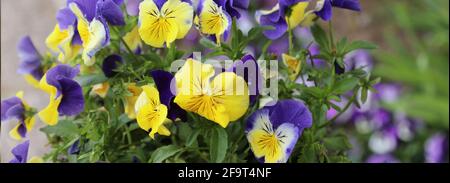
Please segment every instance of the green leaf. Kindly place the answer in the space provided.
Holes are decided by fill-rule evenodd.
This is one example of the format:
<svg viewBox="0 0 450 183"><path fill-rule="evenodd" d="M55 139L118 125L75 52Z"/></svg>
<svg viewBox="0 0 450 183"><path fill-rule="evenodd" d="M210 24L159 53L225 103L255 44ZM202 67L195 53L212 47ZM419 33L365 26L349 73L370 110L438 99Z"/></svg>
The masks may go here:
<svg viewBox="0 0 450 183"><path fill-rule="evenodd" d="M325 31L318 25L316 24L311 27L311 31L313 35L314 39L319 45L321 48L326 49L329 53L329 43L328 38Z"/></svg>
<svg viewBox="0 0 450 183"><path fill-rule="evenodd" d="M345 49L343 51L343 55L344 55L352 51L359 49L364 49L368 50L372 49L376 49L377 47L376 45L365 41L355 41L346 46Z"/></svg>
<svg viewBox="0 0 450 183"><path fill-rule="evenodd" d="M323 139L323 142L326 148L332 150L339 150L339 151L351 149L352 147L352 146L348 140L348 139L346 136L342 135L340 136L328 137Z"/></svg>
<svg viewBox="0 0 450 183"><path fill-rule="evenodd" d="M83 87L90 86L101 83L105 82L108 79L103 75L105 74L91 74L93 75L88 75L78 76L74 79Z"/></svg>
<svg viewBox="0 0 450 183"><path fill-rule="evenodd" d="M333 92L336 94L342 94L347 92L351 90L358 85L360 79L352 77L348 77L343 79L342 79L336 82L334 87Z"/></svg>
<svg viewBox="0 0 450 183"><path fill-rule="evenodd" d="M225 158L228 147L228 136L224 128L221 127L217 125L215 125L212 129L211 127L210 136L210 161L212 162L219 163L223 162L224 158Z"/></svg>
<svg viewBox="0 0 450 183"><path fill-rule="evenodd" d="M195 143L197 140L198 135L200 134L200 130L199 129L195 129L189 136L186 141L186 147L192 147Z"/></svg>
<svg viewBox="0 0 450 183"><path fill-rule="evenodd" d="M217 45L212 41L207 38L204 37L200 39L199 43L206 48L208 48L213 49L217 47Z"/></svg>
<svg viewBox="0 0 450 183"><path fill-rule="evenodd" d="M164 146L157 149L153 152L149 161L150 162L157 163L161 163L168 158L172 157L174 155L182 150L183 149L175 145L167 145L169 146Z"/></svg>
<svg viewBox="0 0 450 183"><path fill-rule="evenodd" d="M80 130L79 129L77 125L71 120L60 120L57 125L53 126L47 126L43 128L40 130L48 134L51 134L63 137L70 137L78 135Z"/></svg>

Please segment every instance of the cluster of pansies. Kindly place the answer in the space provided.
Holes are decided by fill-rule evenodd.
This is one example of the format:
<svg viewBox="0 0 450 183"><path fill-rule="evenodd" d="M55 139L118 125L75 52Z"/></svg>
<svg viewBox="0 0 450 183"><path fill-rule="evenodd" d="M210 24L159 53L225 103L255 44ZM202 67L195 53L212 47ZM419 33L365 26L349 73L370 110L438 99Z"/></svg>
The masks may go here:
<svg viewBox="0 0 450 183"><path fill-rule="evenodd" d="M51 53L40 55L28 36L22 39L18 47L21 63L19 71L32 84L49 95L48 106L38 111L24 102L22 91L15 97L2 101L2 121L14 119L19 123L10 133L14 139L21 140L32 129L37 114L41 121L52 127L57 127L60 121L73 121L75 128L87 126L77 134L87 138L70 139L70 143L64 145L70 155L77 154L86 149L90 138L95 139L94 130L104 130L99 127L86 125L104 120L103 126L120 129L125 126L125 136L134 149L137 145L131 141L138 139L131 134L132 130L148 134L142 144L160 140L160 136L171 136L173 145L164 148L187 147L193 142L213 147L216 143L225 153L209 150L223 162L227 150L247 152L251 149L256 160L269 163L289 162L291 154L303 154L304 144L299 143L299 139L311 128L320 129L325 116L324 107L332 117L339 117L343 111L331 111L333 105L324 101L338 98L345 102L345 93L356 88L326 88L328 79L319 78L329 73L336 84L352 77L363 80L355 70L368 74L364 68L371 65L360 61L365 59L353 57L358 60L351 65L347 64L340 73L337 61L351 51L339 48L330 40L331 47L342 52L330 52L332 59L327 57L324 41L317 41L320 31L315 31L314 41L299 48L293 42L294 36L304 36L302 30L308 30L319 21L331 21L333 7L360 11L359 0L278 0L271 10L259 10L255 15L258 29L249 30L247 37L263 35L270 41L267 47L252 45L255 49L251 52L251 43L240 40L244 35L235 23L250 22L251 16L247 11L255 3L248 0L201 0L194 2L186 0L67 0L67 4L56 16L57 24L45 42ZM202 59L198 59L177 49L177 40L183 40L191 34L199 34L206 45L209 53L238 60L221 70ZM261 86L269 79L278 75L278 70L268 72L258 59L268 59L274 57L283 63L280 79L283 83L280 99L267 102ZM180 121L203 126L195 135L201 133L212 140L207 142L197 142L196 135L182 145L174 140L181 132ZM10 162L38 162L43 161L35 158L27 160L29 142L25 141L12 151L16 158ZM235 143L217 143L213 140L227 140L227 134L237 127L239 137ZM180 58L186 58L178 71L168 70L169 64ZM101 135L104 141L115 138L116 130L111 130ZM246 136L245 149L240 149L240 140ZM251 64L256 70L244 72L243 69ZM311 130L304 143L314 140ZM330 91L328 96L323 95L317 90ZM321 74L317 74L321 68L331 68ZM106 145L88 149L93 152L97 148L107 148ZM307 95L315 96L318 100L306 99ZM385 134L389 135L389 129L383 127ZM201 158L203 153L195 151ZM337 46L348 44L343 41ZM206 133L204 128L213 129ZM295 97L304 93L304 97ZM106 112L107 118L101 118ZM319 101L324 103L317 107ZM138 126L131 130L133 124ZM157 156L151 159L156 162ZM91 155L92 160L97 156Z"/></svg>

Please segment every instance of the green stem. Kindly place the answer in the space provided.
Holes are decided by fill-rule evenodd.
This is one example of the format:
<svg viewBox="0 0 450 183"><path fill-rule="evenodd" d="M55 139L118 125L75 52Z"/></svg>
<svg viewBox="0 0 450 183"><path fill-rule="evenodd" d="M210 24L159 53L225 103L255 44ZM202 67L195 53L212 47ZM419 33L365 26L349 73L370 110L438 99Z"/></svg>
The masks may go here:
<svg viewBox="0 0 450 183"><path fill-rule="evenodd" d="M131 49L128 44L127 44L123 38L120 34L116 27L112 27L112 29L114 32L119 38L119 39L125 47L127 51L131 56L132 54L133 59L137 61L139 61L138 57L136 55Z"/></svg>
<svg viewBox="0 0 450 183"><path fill-rule="evenodd" d="M287 21L288 25L289 42L289 52L290 56L292 54L294 50L293 39L293 34L292 29L289 23L289 21Z"/></svg>
<svg viewBox="0 0 450 183"><path fill-rule="evenodd" d="M329 28L328 32L329 30L330 44L331 44L330 47L332 51L335 49L335 45L333 33L332 29L333 31L332 21L330 20L328 24Z"/></svg>
<svg viewBox="0 0 450 183"><path fill-rule="evenodd" d="M326 123L320 126L319 125L319 129L329 125L331 124L338 118L346 111L348 110L348 109L355 100L356 98L357 92L354 92L353 96L351 98L347 103L343 109L330 120Z"/></svg>

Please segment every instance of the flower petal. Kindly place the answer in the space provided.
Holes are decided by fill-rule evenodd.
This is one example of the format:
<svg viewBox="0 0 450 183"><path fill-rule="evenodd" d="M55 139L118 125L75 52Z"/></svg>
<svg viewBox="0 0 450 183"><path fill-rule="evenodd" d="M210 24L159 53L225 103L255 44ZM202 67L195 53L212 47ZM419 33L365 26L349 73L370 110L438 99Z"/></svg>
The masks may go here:
<svg viewBox="0 0 450 183"><path fill-rule="evenodd" d="M84 110L84 99L82 89L80 85L75 81L67 78L61 78L60 82L62 89L62 98L58 108L58 112L62 115L72 116L78 114Z"/></svg>
<svg viewBox="0 0 450 183"><path fill-rule="evenodd" d="M123 14L121 9L119 5L117 4L112 0L102 0L97 2L97 15L100 15L105 18L106 21L112 25L125 25L125 22Z"/></svg>

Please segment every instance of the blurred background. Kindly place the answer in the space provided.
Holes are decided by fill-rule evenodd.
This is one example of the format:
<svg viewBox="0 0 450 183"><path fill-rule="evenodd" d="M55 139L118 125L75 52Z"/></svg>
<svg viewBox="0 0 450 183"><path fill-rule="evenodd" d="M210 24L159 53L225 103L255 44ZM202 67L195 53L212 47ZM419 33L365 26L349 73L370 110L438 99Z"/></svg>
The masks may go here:
<svg viewBox="0 0 450 183"><path fill-rule="evenodd" d="M380 48L372 52L358 51L346 57L346 65L361 62L373 64L371 68L373 75L382 77L382 83L376 86L377 92L371 93L369 100L361 109L353 107L338 119L335 126L344 129L351 138L353 150L348 153L353 162L448 162L449 116L449 70L448 60L449 12L447 0L380 0L376 1L360 0L363 11L359 13L338 9L334 11L333 23L337 37L347 36L352 40L366 40L377 44ZM65 5L65 0L1 0L1 100L14 96L19 89L25 91L25 101L39 109L47 104L47 95L27 84L21 75L16 73L19 63L16 49L18 40L28 34L41 54L47 52L44 41L56 23L55 15L57 10ZM18 143L8 137L8 131L16 124L2 122L1 126L0 143L0 155L2 162L8 162L12 157L10 150ZM38 130L33 129L29 156L44 154L48 149L45 135ZM271 0L259 4L257 8L269 8L275 3ZM239 26L244 29L248 24L243 23ZM37 129L44 125L38 122ZM331 116L334 111L329 111ZM254 19L251 15L248 19Z"/></svg>

